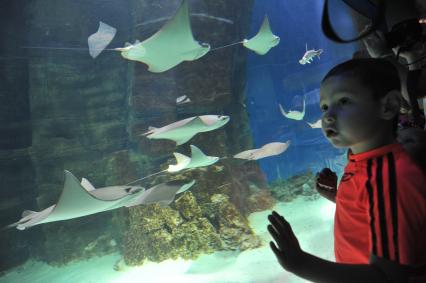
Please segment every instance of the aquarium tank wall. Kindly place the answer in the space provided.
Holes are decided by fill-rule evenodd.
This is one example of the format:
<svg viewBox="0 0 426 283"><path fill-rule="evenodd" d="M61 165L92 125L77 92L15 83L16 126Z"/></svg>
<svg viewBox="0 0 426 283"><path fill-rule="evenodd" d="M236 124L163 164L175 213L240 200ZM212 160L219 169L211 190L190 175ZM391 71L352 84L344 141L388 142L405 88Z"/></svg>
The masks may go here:
<svg viewBox="0 0 426 283"><path fill-rule="evenodd" d="M320 29L324 1L240 0L5 0L0 3L0 186L0 223L3 228L0 234L0 282L182 282L306 282L281 268L269 247L272 238L267 231L267 215L273 210L281 212L291 224L304 250L333 261L333 222L334 204L319 196L314 187L315 174L326 166L341 174L346 161L346 150L333 148L322 135L320 122L319 89L321 78L335 65L350 58L363 47L356 44L336 44L325 37ZM337 31L346 36L357 34L365 20L338 0L330 1L330 16Z"/></svg>

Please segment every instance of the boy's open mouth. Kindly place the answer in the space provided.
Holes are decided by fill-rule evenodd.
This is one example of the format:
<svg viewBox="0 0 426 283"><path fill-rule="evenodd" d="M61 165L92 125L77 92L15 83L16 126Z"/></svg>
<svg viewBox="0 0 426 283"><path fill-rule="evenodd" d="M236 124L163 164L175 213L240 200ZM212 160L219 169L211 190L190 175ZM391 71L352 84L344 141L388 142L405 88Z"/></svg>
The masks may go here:
<svg viewBox="0 0 426 283"><path fill-rule="evenodd" d="M329 138L337 136L338 132L336 130L332 129L326 129L325 132L327 137Z"/></svg>

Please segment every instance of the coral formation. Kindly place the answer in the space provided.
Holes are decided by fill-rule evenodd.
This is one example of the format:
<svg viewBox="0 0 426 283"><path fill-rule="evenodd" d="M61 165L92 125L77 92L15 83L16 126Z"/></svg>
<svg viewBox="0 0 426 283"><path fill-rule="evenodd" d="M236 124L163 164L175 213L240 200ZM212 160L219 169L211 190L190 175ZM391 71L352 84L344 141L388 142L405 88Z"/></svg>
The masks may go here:
<svg viewBox="0 0 426 283"><path fill-rule="evenodd" d="M253 233L246 219L229 200L228 196L221 194L216 194L211 197L211 201L200 206L191 192L186 192L175 201L174 207L162 207L157 204L130 208L129 226L124 238L123 249L124 261L129 265L141 265L146 260L159 262L169 258L174 259L178 257L186 259L194 259L204 253L211 253L217 250L243 250L260 246L260 241Z"/></svg>
<svg viewBox="0 0 426 283"><path fill-rule="evenodd" d="M254 192L248 197L246 205L250 211L255 212L262 211L270 209L274 206L276 202L272 195L270 190L263 189Z"/></svg>
<svg viewBox="0 0 426 283"><path fill-rule="evenodd" d="M236 208L229 200L229 196L222 194L214 194L211 198L211 203L206 204L207 210L209 213L209 218L213 224L214 223L223 242L223 249L228 250L245 250L251 248L255 248L261 245L260 240L254 234L249 225L248 221Z"/></svg>
<svg viewBox="0 0 426 283"><path fill-rule="evenodd" d="M215 233L213 226L201 215L201 211L199 207L191 193L187 192L177 201L177 205L181 208L182 213L170 207L162 207L156 204L135 207L130 209L129 222L130 224L124 238L123 254L126 264L131 265L142 265L145 259L156 262L159 262L169 258L175 259L179 256L183 258L190 259L196 258L201 253L207 253L212 252L221 246L220 239Z"/></svg>
<svg viewBox="0 0 426 283"><path fill-rule="evenodd" d="M309 171L309 172L299 174L291 177L287 179L279 179L271 183L270 188L273 197L280 201L289 202L302 195L306 200L314 200L319 198L319 194L317 192L315 188L315 177L313 173Z"/></svg>

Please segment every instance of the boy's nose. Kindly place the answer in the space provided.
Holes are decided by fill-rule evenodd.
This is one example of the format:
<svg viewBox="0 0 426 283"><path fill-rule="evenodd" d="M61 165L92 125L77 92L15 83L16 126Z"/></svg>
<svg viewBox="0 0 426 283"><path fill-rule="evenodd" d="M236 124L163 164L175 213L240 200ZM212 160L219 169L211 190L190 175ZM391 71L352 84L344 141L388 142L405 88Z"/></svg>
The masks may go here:
<svg viewBox="0 0 426 283"><path fill-rule="evenodd" d="M328 114L329 115L325 114L327 115L324 115L323 120L326 124L329 124L335 122L335 118L332 116Z"/></svg>

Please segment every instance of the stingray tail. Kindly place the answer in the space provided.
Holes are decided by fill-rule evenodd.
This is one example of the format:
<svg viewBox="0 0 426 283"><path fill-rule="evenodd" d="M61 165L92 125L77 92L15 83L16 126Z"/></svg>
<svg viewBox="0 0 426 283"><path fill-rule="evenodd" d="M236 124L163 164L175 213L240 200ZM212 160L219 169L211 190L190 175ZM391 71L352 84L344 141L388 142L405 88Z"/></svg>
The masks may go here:
<svg viewBox="0 0 426 283"><path fill-rule="evenodd" d="M20 224L19 221L8 225L1 228L0 231L3 231L8 230L12 228L16 227Z"/></svg>
<svg viewBox="0 0 426 283"><path fill-rule="evenodd" d="M52 50L74 50L81 51L90 50L90 48L86 47L58 47L40 46L23 46L20 48L27 49L33 49ZM105 49L97 48L91 48L94 50L101 50L116 51L121 49L119 48L103 48Z"/></svg>
<svg viewBox="0 0 426 283"><path fill-rule="evenodd" d="M23 46L20 48L27 49L37 49L54 50L88 50L89 48L71 47L58 47L40 46Z"/></svg>

